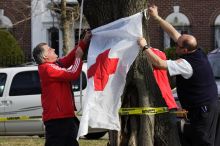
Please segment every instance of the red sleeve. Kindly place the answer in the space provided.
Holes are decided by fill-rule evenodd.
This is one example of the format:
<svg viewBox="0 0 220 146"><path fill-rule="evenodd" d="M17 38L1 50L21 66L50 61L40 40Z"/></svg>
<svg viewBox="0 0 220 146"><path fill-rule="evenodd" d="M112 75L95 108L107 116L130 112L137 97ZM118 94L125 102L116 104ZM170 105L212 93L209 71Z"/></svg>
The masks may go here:
<svg viewBox="0 0 220 146"><path fill-rule="evenodd" d="M70 51L67 55L63 57L58 59L58 61L61 65L62 64L63 67L68 68L71 66L73 61L74 61L75 57L75 52L78 47L78 46L82 48L83 52L84 52L86 48L86 44L82 41L80 41L78 45Z"/></svg>
<svg viewBox="0 0 220 146"><path fill-rule="evenodd" d="M80 40L79 45L82 49L85 54L85 50L87 46L82 40L81 42Z"/></svg>
<svg viewBox="0 0 220 146"><path fill-rule="evenodd" d="M169 80L167 74L167 70L163 70L156 68L154 68L153 71L154 76L161 92L162 96L164 99L168 107L168 109L177 108L178 108L178 107L173 96L170 85ZM165 53L157 49L153 48L151 48L151 49L155 54L161 58L161 59L166 60L166 57Z"/></svg>
<svg viewBox="0 0 220 146"><path fill-rule="evenodd" d="M72 65L68 69L62 68L55 64L48 64L46 71L47 75L48 76L50 80L59 81L67 81L76 80L79 76L81 72L82 68L82 64L83 64L81 59L77 58Z"/></svg>

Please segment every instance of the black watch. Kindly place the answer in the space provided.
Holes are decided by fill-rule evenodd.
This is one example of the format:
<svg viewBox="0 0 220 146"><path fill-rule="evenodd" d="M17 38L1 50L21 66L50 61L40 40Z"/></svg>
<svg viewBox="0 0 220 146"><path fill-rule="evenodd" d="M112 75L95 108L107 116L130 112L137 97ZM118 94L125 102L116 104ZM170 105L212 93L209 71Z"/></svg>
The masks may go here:
<svg viewBox="0 0 220 146"><path fill-rule="evenodd" d="M147 49L152 48L148 45L146 45L144 46L142 51L145 51Z"/></svg>

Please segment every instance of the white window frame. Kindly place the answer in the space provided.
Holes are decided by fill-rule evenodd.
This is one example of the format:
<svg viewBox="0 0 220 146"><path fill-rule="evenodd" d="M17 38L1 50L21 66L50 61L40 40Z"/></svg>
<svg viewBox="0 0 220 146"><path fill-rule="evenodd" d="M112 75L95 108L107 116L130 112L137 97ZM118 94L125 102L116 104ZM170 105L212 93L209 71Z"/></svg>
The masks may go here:
<svg viewBox="0 0 220 146"><path fill-rule="evenodd" d="M165 20L175 27L177 31L181 33L182 31L186 31L190 34L191 33L190 28L190 23L188 17L182 13L179 12L179 8L181 7L177 6L174 6L173 9L174 7L174 12L167 16L167 18ZM165 32L164 33L164 48L167 49L165 48L170 48L171 46L171 39L169 35Z"/></svg>
<svg viewBox="0 0 220 146"><path fill-rule="evenodd" d="M214 33L215 37L214 36L215 39L215 48L220 48L220 16L219 14L216 18L215 23L215 35Z"/></svg>

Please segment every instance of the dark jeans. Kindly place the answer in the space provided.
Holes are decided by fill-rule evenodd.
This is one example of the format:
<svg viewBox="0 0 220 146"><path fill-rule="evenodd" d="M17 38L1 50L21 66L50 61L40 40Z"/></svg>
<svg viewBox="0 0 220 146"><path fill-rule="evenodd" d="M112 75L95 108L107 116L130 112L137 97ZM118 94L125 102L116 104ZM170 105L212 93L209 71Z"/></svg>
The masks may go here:
<svg viewBox="0 0 220 146"><path fill-rule="evenodd" d="M220 99L218 102L218 117L217 126L215 140L215 146L220 146Z"/></svg>
<svg viewBox="0 0 220 146"><path fill-rule="evenodd" d="M46 133L46 137L45 146L79 146L78 142L76 139L78 131L79 123L76 117L72 118L67 118L51 120L44 122Z"/></svg>
<svg viewBox="0 0 220 146"><path fill-rule="evenodd" d="M195 108L191 109L189 109L188 117L190 121L190 132L192 137L191 138L192 144L190 145L195 146L214 146L216 130L217 126L218 114L218 110L217 103L215 102L208 105Z"/></svg>

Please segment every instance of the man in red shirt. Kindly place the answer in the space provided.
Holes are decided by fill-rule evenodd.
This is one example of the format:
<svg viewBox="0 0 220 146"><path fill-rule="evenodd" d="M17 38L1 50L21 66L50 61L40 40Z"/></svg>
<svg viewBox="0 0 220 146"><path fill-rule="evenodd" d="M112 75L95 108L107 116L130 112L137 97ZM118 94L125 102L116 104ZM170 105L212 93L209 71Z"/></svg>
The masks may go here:
<svg viewBox="0 0 220 146"><path fill-rule="evenodd" d="M91 32L86 32L85 36L74 49L65 56L58 59L58 57L55 53L55 49L51 48L45 43L41 43L36 46L33 51L33 56L35 60L38 65L38 70L41 82L42 95L41 96L41 101L43 109L43 119L45 127L46 135L46 139L45 146L77 146L79 145L76 139L77 134L78 130L78 125L75 113L74 114L75 107L71 84L71 80L76 80L79 76L82 69L82 57L91 37Z"/></svg>

